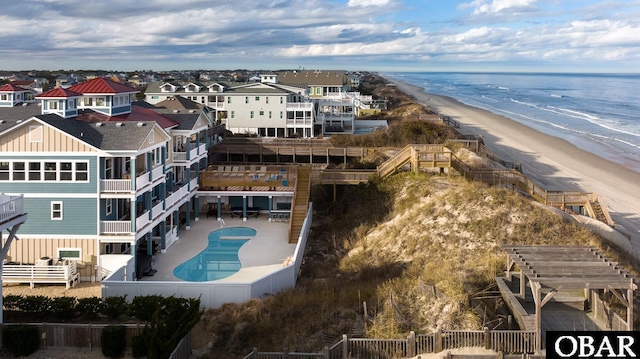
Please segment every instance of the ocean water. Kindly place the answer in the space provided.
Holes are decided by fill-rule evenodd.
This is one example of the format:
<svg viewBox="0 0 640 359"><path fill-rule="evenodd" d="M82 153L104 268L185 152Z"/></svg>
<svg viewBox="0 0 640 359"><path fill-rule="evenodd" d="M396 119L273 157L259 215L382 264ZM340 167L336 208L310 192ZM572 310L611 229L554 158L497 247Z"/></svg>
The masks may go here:
<svg viewBox="0 0 640 359"><path fill-rule="evenodd" d="M393 78L424 88L427 93L449 96L469 105L482 108L509 118L544 133L565 139L580 148L622 165L640 173L640 74L552 74L530 73L458 73L396 72L382 75Z"/></svg>

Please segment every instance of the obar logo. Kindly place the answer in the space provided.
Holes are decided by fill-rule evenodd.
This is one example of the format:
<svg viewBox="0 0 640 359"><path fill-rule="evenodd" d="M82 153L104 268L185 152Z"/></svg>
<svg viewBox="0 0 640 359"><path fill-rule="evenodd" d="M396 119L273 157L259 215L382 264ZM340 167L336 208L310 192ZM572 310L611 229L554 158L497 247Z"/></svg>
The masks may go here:
<svg viewBox="0 0 640 359"><path fill-rule="evenodd" d="M560 332L548 331L546 338L546 351L547 357L552 359L569 358L636 358L638 353L640 353L640 332L630 331L625 332L611 331Z"/></svg>

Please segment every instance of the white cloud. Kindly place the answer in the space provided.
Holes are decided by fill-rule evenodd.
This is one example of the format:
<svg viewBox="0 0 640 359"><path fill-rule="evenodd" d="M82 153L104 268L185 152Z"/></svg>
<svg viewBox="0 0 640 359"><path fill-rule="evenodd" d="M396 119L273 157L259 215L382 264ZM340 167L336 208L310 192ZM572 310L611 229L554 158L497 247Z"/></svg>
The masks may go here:
<svg viewBox="0 0 640 359"><path fill-rule="evenodd" d="M367 7L372 6L381 7L390 4L391 0L349 0L347 4L347 6L352 7Z"/></svg>

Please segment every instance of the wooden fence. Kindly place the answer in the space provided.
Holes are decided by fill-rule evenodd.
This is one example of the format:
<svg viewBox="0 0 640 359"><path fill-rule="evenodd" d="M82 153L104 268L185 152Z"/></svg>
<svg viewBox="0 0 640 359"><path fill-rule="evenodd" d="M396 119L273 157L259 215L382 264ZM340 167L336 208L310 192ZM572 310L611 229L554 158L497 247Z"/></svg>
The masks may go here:
<svg viewBox="0 0 640 359"><path fill-rule="evenodd" d="M99 351L101 347L101 338L104 328L112 324L88 324L66 323L4 323L0 325L0 347L2 344L2 339L1 335L2 331L5 327L19 325L27 325L37 327L41 340L40 349L62 349L66 348L87 349L90 351ZM168 359L189 359L192 351L192 344L191 346L192 335L191 330L178 344L171 355ZM137 335L141 334L145 326L144 324L116 324L125 327L125 338L127 348L131 348L132 338Z"/></svg>
<svg viewBox="0 0 640 359"><path fill-rule="evenodd" d="M436 353L454 349L467 348L482 348L492 350L501 353L522 355L535 353L536 347L536 331L517 331L497 330L493 331L486 329L478 331L448 330L436 331L435 333L417 335L413 332L405 339L381 339L349 338L344 334L342 339L330 347L325 347L323 351L318 353L292 353L287 351L279 352L260 352L256 348L243 359L312 358L339 359L359 358L380 359L406 358L426 353Z"/></svg>

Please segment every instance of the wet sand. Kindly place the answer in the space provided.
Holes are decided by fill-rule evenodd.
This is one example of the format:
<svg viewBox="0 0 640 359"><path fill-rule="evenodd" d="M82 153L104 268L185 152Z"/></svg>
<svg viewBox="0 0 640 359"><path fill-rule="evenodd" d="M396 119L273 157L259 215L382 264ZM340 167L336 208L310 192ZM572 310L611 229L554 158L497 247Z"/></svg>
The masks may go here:
<svg viewBox="0 0 640 359"><path fill-rule="evenodd" d="M640 250L640 173L634 171L581 149L562 139L545 134L500 115L478 108L467 105L449 97L425 93L422 88L393 79L387 78L402 91L412 96L420 103L429 107L437 113L451 117L460 124L459 132L470 135L481 135L487 147L505 161L518 162L522 165L523 173L537 184L548 190L579 191L598 194L602 196L615 223L615 229L629 238L634 247Z"/></svg>

